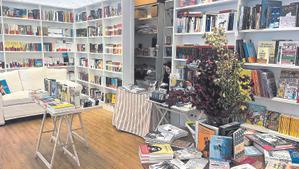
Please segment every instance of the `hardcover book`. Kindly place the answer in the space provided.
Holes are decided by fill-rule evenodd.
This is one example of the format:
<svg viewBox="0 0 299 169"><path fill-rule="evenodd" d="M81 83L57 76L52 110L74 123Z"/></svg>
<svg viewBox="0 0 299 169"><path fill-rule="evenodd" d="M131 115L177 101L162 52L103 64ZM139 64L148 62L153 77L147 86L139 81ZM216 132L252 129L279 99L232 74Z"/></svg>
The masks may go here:
<svg viewBox="0 0 299 169"><path fill-rule="evenodd" d="M295 65L297 57L297 50L299 42L297 41L281 41L279 42L280 50L280 64Z"/></svg>
<svg viewBox="0 0 299 169"><path fill-rule="evenodd" d="M257 63L275 63L276 58L276 41L259 41L258 44L258 50Z"/></svg>
<svg viewBox="0 0 299 169"><path fill-rule="evenodd" d="M279 123L279 121L280 113L271 111L267 111L265 114L265 116L264 127L265 127L272 130L277 131L278 131Z"/></svg>
<svg viewBox="0 0 299 169"><path fill-rule="evenodd" d="M223 161L227 161L231 160L232 154L232 139L231 137L223 136L217 136L215 135L211 137L210 145L210 149L209 158L211 159Z"/></svg>
<svg viewBox="0 0 299 169"><path fill-rule="evenodd" d="M222 161L212 160L210 158L209 163L209 168L212 169L230 169L230 165L229 162Z"/></svg>
<svg viewBox="0 0 299 169"><path fill-rule="evenodd" d="M259 105L254 103L249 103L248 112L246 114L246 123L250 124L255 125L263 126L264 122L264 119L266 111L266 107L264 106Z"/></svg>

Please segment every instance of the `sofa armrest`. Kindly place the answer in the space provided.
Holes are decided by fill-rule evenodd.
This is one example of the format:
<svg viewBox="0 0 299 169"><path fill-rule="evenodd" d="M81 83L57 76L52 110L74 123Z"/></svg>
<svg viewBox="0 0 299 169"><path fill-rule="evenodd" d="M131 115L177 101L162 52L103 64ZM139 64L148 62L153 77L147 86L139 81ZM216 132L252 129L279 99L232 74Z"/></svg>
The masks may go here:
<svg viewBox="0 0 299 169"><path fill-rule="evenodd" d="M0 126L5 124L4 115L3 110L4 112L3 107L3 99L1 93L0 96Z"/></svg>

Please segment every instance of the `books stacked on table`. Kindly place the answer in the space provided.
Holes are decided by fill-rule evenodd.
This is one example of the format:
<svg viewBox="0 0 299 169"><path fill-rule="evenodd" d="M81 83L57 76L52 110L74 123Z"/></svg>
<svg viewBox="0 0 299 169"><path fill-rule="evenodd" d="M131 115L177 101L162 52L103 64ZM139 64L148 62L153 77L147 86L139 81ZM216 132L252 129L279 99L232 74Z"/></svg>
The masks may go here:
<svg viewBox="0 0 299 169"><path fill-rule="evenodd" d="M139 147L139 156L142 164L143 163L157 163L168 160L172 160L174 155L174 153L170 145L171 144L141 144Z"/></svg>
<svg viewBox="0 0 299 169"><path fill-rule="evenodd" d="M62 102L59 100L55 100L53 101L48 103L47 106L47 111L54 113L61 113L67 111L75 110L75 105L74 105L70 103Z"/></svg>

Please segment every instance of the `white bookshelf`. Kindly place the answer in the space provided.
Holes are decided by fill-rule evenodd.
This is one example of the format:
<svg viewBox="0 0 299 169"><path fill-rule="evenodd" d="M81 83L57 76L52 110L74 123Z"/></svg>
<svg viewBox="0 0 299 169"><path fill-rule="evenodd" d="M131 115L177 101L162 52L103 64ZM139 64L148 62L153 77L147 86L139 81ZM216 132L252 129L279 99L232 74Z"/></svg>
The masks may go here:
<svg viewBox="0 0 299 169"><path fill-rule="evenodd" d="M106 86L106 77L112 77L121 79L123 85L133 84L134 82L134 41L134 35L131 30L134 30L134 5L132 1L118 0L111 1L109 0L103 0L74 10L75 13L86 12L88 17L90 9L95 9L102 8L102 18L90 20L82 21L75 21L74 28L74 32L76 32L76 29L82 28L86 28L89 26L96 26L97 24L102 26L102 35L95 36L79 37L75 36L75 44L85 44L86 51L82 52L78 51L75 54L75 75L77 82L87 87L88 91L88 95L90 96L90 89L94 88L98 89L105 94L108 93L116 93L117 89ZM103 10L104 7L110 4L114 5L118 3L120 1L122 10L120 16L104 17ZM116 24L122 24L122 31L121 35L105 35L106 26L112 26ZM107 44L121 44L122 54L115 54L106 52ZM111 71L106 69L106 66L112 66L105 63L109 60L121 63L122 71L120 72ZM98 44L103 44L103 53L92 53L88 50L90 49L89 43ZM94 59L102 59L103 63L103 69L91 67L91 62L92 64ZM84 57L88 59L88 67L79 66L78 62L80 57ZM84 81L79 79L79 72L83 72L82 71L87 73L89 77L88 81ZM101 84L98 84L91 81L90 76L94 76L92 75L97 75L101 77ZM103 102L107 102L105 96ZM113 108L113 106L109 106Z"/></svg>
<svg viewBox="0 0 299 169"><path fill-rule="evenodd" d="M0 39L3 43L3 48L6 41L17 41L29 43L41 43L41 51L5 51L0 51L0 60L6 64L12 61L17 61L24 58L41 58L43 62L43 67L54 68L65 68L75 73L75 81L88 87L88 91L92 87L99 88L102 92L106 93L110 92L115 93L117 89L105 86L105 77L117 77L121 79L123 85L134 84L134 39L134 34L132 33L134 29L134 5L132 1L120 0L103 0L74 9L72 8L64 8L24 2L18 2L7 0L1 0L1 12L3 15L2 6L8 6L12 8L29 9L39 9L40 13L39 19L32 19L4 16L0 16L2 32L0 35ZM62 28L67 28L72 30L72 36L46 36L41 30L41 35L4 34L4 23L10 24L23 25L31 25L35 27ZM86 21L76 21L76 14L79 12L85 11L88 18L90 9L102 8L102 17L104 12L103 7L110 4L115 4L120 1L122 10L120 16L105 17ZM58 10L72 12L73 14L74 22L62 22L54 20L44 20L43 15L43 10ZM76 28L86 28L89 26L95 26L96 23L102 24L103 28L102 32L104 36L89 37L76 37ZM70 60L74 60L74 65L60 66L50 66L46 65L47 58L62 57L66 52ZM65 52L55 51L45 51L44 43L55 43L65 41L69 44L70 51ZM90 81L85 81L78 79L78 71L84 71L89 74L93 73L102 76L102 85L96 84ZM122 24L122 34L113 36L104 35L105 26L112 26L117 23ZM122 63L122 72L116 72L105 70L107 60L118 61ZM110 43L113 44L117 43L122 44L122 54L117 54L105 53L106 49L105 45ZM102 43L104 48L102 53L89 53L89 43ZM103 69L97 69L90 67L90 60L93 58L103 58ZM87 58L89 63L87 67L80 66L78 63L78 57L83 56ZM77 44L84 43L86 44L86 51L83 52L77 51ZM12 68L5 66L5 68L0 70L1 72L21 69L25 69L28 67Z"/></svg>
<svg viewBox="0 0 299 169"><path fill-rule="evenodd" d="M204 45L204 39L202 38L205 33L204 31L200 32L192 33L176 33L176 19L178 12L185 11L197 12L208 13L212 13L214 14L220 11L230 9L235 9L236 11L234 22L234 27L233 31L227 31L226 35L228 39L228 45L235 45L237 39L251 40L255 45L256 50L257 48L258 41L262 41L279 40L283 39L297 41L299 40L299 36L297 36L299 29L299 27L293 28L260 29L240 30L238 29L238 25L240 14L240 9L242 5L253 6L261 2L261 0L222 0L218 1L209 3L200 3L191 6L179 7L178 1L174 1L175 10L174 11L174 16L173 40L172 63L172 73L176 74L177 70L176 66L185 64L186 59L182 59L176 58L176 46L187 44ZM266 98L256 97L256 103L266 106L268 110L276 111L282 113L297 116L299 116L299 104L294 101L278 98ZM299 71L299 66L295 66L275 64L244 63L245 68L254 69L268 69L274 72L276 82L277 84L282 70L292 70ZM292 2L299 2L299 0L282 0L283 6Z"/></svg>

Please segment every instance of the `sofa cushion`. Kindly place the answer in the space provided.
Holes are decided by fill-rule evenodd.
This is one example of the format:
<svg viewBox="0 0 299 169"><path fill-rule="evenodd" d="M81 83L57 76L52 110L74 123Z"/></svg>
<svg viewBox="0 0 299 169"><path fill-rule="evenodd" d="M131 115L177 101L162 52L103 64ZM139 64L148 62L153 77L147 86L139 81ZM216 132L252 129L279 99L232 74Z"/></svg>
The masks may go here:
<svg viewBox="0 0 299 169"><path fill-rule="evenodd" d="M4 95L12 93L11 92L8 85L6 80L0 80L0 91L1 95Z"/></svg>
<svg viewBox="0 0 299 169"><path fill-rule="evenodd" d="M16 92L2 96L3 104L4 107L8 106L12 106L16 105L23 104L33 103L34 101L31 96L29 91L19 91L17 92Z"/></svg>
<svg viewBox="0 0 299 169"><path fill-rule="evenodd" d="M44 89L44 82L45 72L44 68L31 68L29 69L19 70L19 74L23 88L23 90L37 90Z"/></svg>
<svg viewBox="0 0 299 169"><path fill-rule="evenodd" d="M0 80L6 80L7 83L9 88L12 93L15 92L24 90L23 89L22 84L19 76L19 72L17 71L10 71L12 72L8 72L0 73Z"/></svg>
<svg viewBox="0 0 299 169"><path fill-rule="evenodd" d="M52 79L61 80L65 80L69 79L67 77L67 70L65 69L45 69L46 73L45 78Z"/></svg>
<svg viewBox="0 0 299 169"><path fill-rule="evenodd" d="M4 118L5 120L9 120L19 118L31 116L42 114L45 110L39 105L36 103L31 103L27 104L22 104L13 106L3 107L3 112Z"/></svg>

